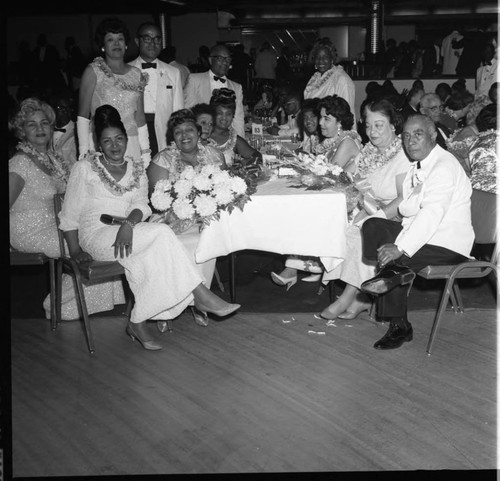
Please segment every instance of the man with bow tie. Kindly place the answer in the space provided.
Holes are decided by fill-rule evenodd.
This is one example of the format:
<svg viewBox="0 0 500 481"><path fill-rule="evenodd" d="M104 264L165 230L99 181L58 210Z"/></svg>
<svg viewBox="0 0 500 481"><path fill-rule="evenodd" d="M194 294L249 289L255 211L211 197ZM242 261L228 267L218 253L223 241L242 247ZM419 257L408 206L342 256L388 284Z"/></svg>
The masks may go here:
<svg viewBox="0 0 500 481"><path fill-rule="evenodd" d="M74 117L73 103L73 99L70 92L64 90L53 94L48 101L54 110L56 115L54 130L52 137L52 141L51 145L53 150L59 154L72 165L77 161L77 148L75 122L71 119Z"/></svg>
<svg viewBox="0 0 500 481"><path fill-rule="evenodd" d="M184 108L182 82L179 70L157 58L162 50L162 39L160 27L153 23L148 22L138 26L135 41L139 49L139 57L128 63L147 73L149 78L144 93L144 107L152 157L166 147L166 135L167 123L172 112Z"/></svg>
<svg viewBox="0 0 500 481"><path fill-rule="evenodd" d="M361 290L377 297L377 319L391 323L387 333L373 345L377 349L394 349L413 339L413 329L407 318L407 298L417 272L428 265L444 265L465 262L469 256L474 240L474 233L471 222L471 184L462 167L453 155L440 147L436 142L436 127L431 118L420 114L409 116L403 128L402 138L405 151L412 164L404 180L401 194L397 202L392 203L362 224L363 254L364 260L378 264L380 270L377 276L361 284ZM402 223L389 220L398 212L402 218Z"/></svg>
<svg viewBox="0 0 500 481"><path fill-rule="evenodd" d="M244 139L244 123L243 90L241 84L226 78L231 65L231 54L227 47L223 45L215 45L210 51L209 61L210 63L210 71L199 73L191 73L188 78L187 84L184 90L184 99L185 107L188 108L200 103L209 103L214 89L227 88L233 90L236 95L236 110L232 124L233 130Z"/></svg>
<svg viewBox="0 0 500 481"><path fill-rule="evenodd" d="M283 124L275 125L267 129L267 132L272 135L277 135L281 137L290 137L294 135L299 135L301 127L299 124L299 119L302 101L302 96L300 92L292 91L286 95L283 105L283 109L286 115L286 120Z"/></svg>

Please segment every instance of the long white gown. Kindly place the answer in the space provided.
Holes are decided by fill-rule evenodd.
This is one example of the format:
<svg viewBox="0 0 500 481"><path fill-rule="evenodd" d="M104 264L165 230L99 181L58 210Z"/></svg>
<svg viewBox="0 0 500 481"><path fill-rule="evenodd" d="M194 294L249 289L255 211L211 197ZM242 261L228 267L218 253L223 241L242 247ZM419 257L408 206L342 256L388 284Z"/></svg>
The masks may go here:
<svg viewBox="0 0 500 481"><path fill-rule="evenodd" d="M139 223L133 228L132 254L127 257L114 259L114 245L119 226L115 225L106 225L100 222L101 213L117 216L128 216L133 209L141 209L144 221L150 216L151 210L148 204L148 180L141 160L134 161L127 157L127 170L123 178L116 183L98 160L94 165L89 155L76 164L69 179L64 203L60 216L60 228L65 231L78 229L80 246L95 259L104 261L117 260L124 266L127 280L134 295L135 302L131 315L131 322L136 323L150 319L165 320L176 318L193 300L192 291L201 283L202 279L185 249L167 225L144 222ZM102 178L108 179L107 183Z"/></svg>

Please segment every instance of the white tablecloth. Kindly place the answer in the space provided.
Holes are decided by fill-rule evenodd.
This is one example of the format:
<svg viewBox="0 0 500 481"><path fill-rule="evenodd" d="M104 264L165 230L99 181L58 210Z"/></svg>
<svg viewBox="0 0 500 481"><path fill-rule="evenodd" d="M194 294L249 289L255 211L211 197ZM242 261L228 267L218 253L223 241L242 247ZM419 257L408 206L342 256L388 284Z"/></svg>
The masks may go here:
<svg viewBox="0 0 500 481"><path fill-rule="evenodd" d="M248 249L265 251L288 255L301 255L319 257L328 273L343 261L346 249L345 242L345 232L347 224L347 212L344 194L327 190L315 191L308 191L291 187L291 180L284 178L280 178L260 185L242 211L236 209L230 214L223 212L219 221L214 221L203 230L195 254L197 262L202 262L237 251Z"/></svg>

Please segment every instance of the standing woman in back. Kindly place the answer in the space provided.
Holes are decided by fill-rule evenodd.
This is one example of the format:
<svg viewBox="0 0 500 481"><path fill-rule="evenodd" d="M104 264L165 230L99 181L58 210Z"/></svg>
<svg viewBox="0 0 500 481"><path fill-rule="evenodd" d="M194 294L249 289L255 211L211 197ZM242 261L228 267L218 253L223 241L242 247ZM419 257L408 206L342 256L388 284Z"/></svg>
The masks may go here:
<svg viewBox="0 0 500 481"><path fill-rule="evenodd" d="M89 151L95 151L93 118L96 110L99 106L107 104L114 106L119 112L126 129L128 138L128 144L127 155L136 158L141 157L147 167L151 159L148 130L145 119L143 98L144 88L148 80L148 75L142 73L140 69L127 64L124 59L130 35L127 27L124 22L115 17L107 17L98 25L95 35L95 42L103 53L103 57L97 57L86 68L83 74L80 88L77 127L80 159Z"/></svg>

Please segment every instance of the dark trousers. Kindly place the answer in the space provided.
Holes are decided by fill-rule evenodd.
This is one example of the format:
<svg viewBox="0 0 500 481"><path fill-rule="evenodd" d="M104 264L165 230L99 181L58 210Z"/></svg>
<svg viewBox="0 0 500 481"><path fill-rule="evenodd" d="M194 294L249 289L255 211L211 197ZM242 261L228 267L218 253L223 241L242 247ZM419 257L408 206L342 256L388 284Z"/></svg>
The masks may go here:
<svg viewBox="0 0 500 481"><path fill-rule="evenodd" d="M363 257L370 261L378 261L377 249L387 243L393 243L402 229L402 225L398 222L377 218L367 219L361 230L363 249ZM443 247L426 244L411 257L404 254L394 262L398 265L405 266L416 273L428 265L444 265L461 263L467 261L466 257ZM412 285L405 285L396 287L384 295L378 296L377 303L377 316L382 317L406 318L407 312L407 298Z"/></svg>
<svg viewBox="0 0 500 481"><path fill-rule="evenodd" d="M154 157L158 152L158 146L155 129L154 124L154 114L145 114L146 118L146 123L148 131L149 136L149 140L151 152L151 157Z"/></svg>

